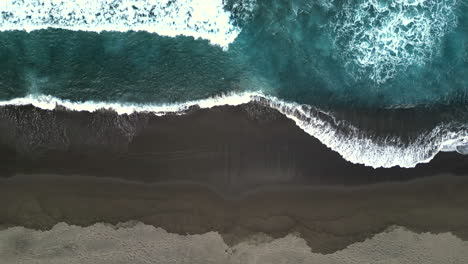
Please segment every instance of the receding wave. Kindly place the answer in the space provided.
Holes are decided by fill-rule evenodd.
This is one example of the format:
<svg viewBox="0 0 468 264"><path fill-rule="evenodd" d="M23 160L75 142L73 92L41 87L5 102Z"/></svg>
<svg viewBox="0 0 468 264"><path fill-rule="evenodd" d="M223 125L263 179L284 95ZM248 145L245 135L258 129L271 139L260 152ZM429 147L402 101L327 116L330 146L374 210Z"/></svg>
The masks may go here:
<svg viewBox="0 0 468 264"><path fill-rule="evenodd" d="M55 0L1 0L0 5L0 30L24 30L29 31L48 28L61 28L71 30L93 31L97 32L106 31L145 31L171 37L182 35L205 39L226 49L230 43L235 40L241 29L232 23L230 12L226 11L222 0L181 0L177 1L161 0L138 1L132 0L116 0L112 1L100 0L83 0L77 1Z"/></svg>
<svg viewBox="0 0 468 264"><path fill-rule="evenodd" d="M191 101L177 104L160 104L156 105L96 102L89 101L85 102L74 102L44 95L30 95L26 97L0 102L0 106L13 105L32 105L41 109L52 110L58 107L63 107L69 110L93 112L103 110L114 111L120 115L138 112L146 112L161 116L167 114L183 114L193 107L208 108L225 105L239 105L254 102L277 110L292 120L305 132L321 141L324 145L337 152L345 159L353 163L366 165L374 168L399 166L408 168L413 167L420 163L426 163L433 159L435 155L441 151L456 151L463 154L468 154L468 127L464 125L450 124L441 124L429 130L421 132L418 137L408 142L404 142L398 137L383 136L378 137L362 130L345 120L339 120L331 114L311 106L283 101L259 92L246 92L242 93L231 93L224 95L195 101Z"/></svg>

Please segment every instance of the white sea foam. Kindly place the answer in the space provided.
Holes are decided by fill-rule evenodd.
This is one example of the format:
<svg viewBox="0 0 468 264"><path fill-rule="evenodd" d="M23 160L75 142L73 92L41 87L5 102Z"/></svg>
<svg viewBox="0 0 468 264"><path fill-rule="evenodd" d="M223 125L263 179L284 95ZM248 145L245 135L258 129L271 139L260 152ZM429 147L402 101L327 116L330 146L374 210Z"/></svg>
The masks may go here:
<svg viewBox="0 0 468 264"><path fill-rule="evenodd" d="M97 32L106 31L145 31L171 37L182 35L206 39L212 43L227 49L228 45L234 41L241 29L232 23L230 12L226 11L222 0L107 0L0 0L0 30L24 30L29 31L48 28L61 28L71 30L93 31Z"/></svg>
<svg viewBox="0 0 468 264"><path fill-rule="evenodd" d="M468 128L462 129L455 129L450 125L441 125L436 127L432 130L422 134L415 140L408 144L404 144L397 138L392 137L375 139L369 135L364 133L357 128L345 121L337 121L331 116L329 121L319 118L317 114L317 110L307 106L291 103L287 103L277 100L275 100L270 103L273 108L277 109L295 122L304 131L320 140L324 145L337 152L345 159L356 164L361 164L375 168L381 167L386 168L397 166L408 168L414 167L420 163L426 163L430 161L441 151L456 151L463 154L459 147L468 144ZM346 133L342 132L346 129Z"/></svg>
<svg viewBox="0 0 468 264"><path fill-rule="evenodd" d="M382 83L393 77L399 70L404 70L411 65L422 65L433 58L444 35L454 27L457 23L456 9L458 0L402 0L382 1L378 0L360 1L349 0L339 11L334 26L334 32L336 36L336 43L338 48L347 61L346 65L348 70L357 78L367 76L378 83Z"/></svg>
<svg viewBox="0 0 468 264"><path fill-rule="evenodd" d="M52 110L59 106L65 107L67 109L75 111L82 111L93 112L101 110L109 110L114 111L120 115L125 114L131 114L137 112L150 112L160 116L169 113L182 113L191 107L198 106L201 108L209 108L220 105L238 105L250 102L254 96L260 95L259 93L255 93L233 93L221 96L175 104L142 104L120 103L96 102L92 101L80 102L72 102L74 101L60 99L49 95L31 95L21 98L17 98L7 101L0 102L0 106L11 105L32 105L41 109Z"/></svg>
<svg viewBox="0 0 468 264"><path fill-rule="evenodd" d="M418 138L408 144L404 144L397 138L390 137L377 139L366 133L344 120L337 120L331 115L313 107L290 102L283 101L271 96L267 96L259 92L246 92L242 93L234 93L200 100L174 104L157 105L153 104L135 104L96 102L89 101L83 102L74 102L44 95L30 95L26 97L0 102L0 106L13 105L32 105L41 109L52 110L59 106L74 111L84 111L93 112L103 110L111 110L121 115L142 112L152 113L159 116L170 113L175 114L184 114L190 107L211 108L217 106L230 105L234 106L254 102L277 110L293 121L305 132L321 141L324 145L337 152L345 159L353 163L366 165L374 168L399 166L409 168L414 167L420 163L426 163L433 159L435 155L441 151L455 151L464 154L468 143L468 127L457 127L451 124L440 125L431 130L421 134ZM324 114L329 118L323 118Z"/></svg>

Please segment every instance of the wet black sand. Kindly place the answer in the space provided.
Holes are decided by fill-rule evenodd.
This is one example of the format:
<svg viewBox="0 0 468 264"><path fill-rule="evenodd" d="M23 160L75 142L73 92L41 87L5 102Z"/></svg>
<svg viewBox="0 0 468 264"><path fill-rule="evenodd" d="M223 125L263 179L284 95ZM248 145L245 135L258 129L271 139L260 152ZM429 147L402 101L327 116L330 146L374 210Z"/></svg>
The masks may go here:
<svg viewBox="0 0 468 264"><path fill-rule="evenodd" d="M454 153L441 153L428 164L420 164L414 169L393 168L389 169L374 169L348 162L296 126L293 122L274 110L253 104L237 106L226 106L209 109L195 109L184 115L168 115L160 117L144 113L120 116L112 112L72 112L61 110L50 111L42 110L30 106L2 108L0 112L0 157L3 162L0 174L7 177L18 173L35 174L41 173L67 175L72 174L120 178L149 182L188 181L211 185L232 193L243 192L255 187L279 184L318 185L354 185L406 180L445 173L449 174L464 175L468 173L468 157Z"/></svg>

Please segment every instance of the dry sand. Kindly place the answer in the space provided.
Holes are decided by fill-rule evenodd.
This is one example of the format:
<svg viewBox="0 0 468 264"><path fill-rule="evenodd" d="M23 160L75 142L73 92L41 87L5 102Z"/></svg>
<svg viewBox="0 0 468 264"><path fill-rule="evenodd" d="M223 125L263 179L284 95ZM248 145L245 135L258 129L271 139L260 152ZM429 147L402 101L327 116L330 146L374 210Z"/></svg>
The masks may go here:
<svg viewBox="0 0 468 264"><path fill-rule="evenodd" d="M60 223L55 226L49 231L36 231L18 227L0 231L0 263L5 264L60 264L64 263L79 264L130 263L135 264L166 263L261 264L278 264L282 263L307 264L313 263L322 264L354 264L371 263L400 264L439 264L443 263L464 264L468 258L468 242L463 241L449 233L437 234L424 233L417 234L400 227L395 227L378 234L363 242L356 243L343 250L330 254L313 253L304 240L296 235L289 235L283 238L273 239L265 235L253 237L234 246L227 246L218 232L211 232L200 235L180 235L169 233L162 229L138 223L128 223L118 226L99 224L83 228Z"/></svg>
<svg viewBox="0 0 468 264"><path fill-rule="evenodd" d="M261 232L276 238L297 232L316 253L330 253L367 238L394 225L403 226L417 232L451 232L464 240L468 240L468 179L463 177L442 176L407 182L370 185L363 187L281 187L252 191L236 197L226 197L207 187L193 184L151 184L101 178L70 176L24 175L1 180L0 189L0 222L8 226L24 226L30 228L46 230L61 222L85 226L100 222L113 224L134 220L180 234L200 234L212 231L219 232L230 246Z"/></svg>

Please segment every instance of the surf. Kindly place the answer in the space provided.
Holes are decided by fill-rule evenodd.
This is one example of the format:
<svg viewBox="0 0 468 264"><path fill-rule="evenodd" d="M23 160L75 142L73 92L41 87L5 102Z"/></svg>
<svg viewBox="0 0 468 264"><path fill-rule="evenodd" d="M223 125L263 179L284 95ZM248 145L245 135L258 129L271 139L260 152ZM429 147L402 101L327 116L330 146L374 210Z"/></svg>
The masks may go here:
<svg viewBox="0 0 468 264"><path fill-rule="evenodd" d="M410 142L403 142L399 137L383 136L376 136L357 127L345 120L334 117L332 113L327 112L313 106L284 101L278 98L266 95L260 92L243 92L241 93L230 93L200 100L169 104L141 104L98 102L91 101L75 102L45 95L31 95L0 102L0 106L14 105L18 106L31 105L38 108L52 111L58 108L62 108L72 111L84 111L88 112L105 111L113 111L120 115L131 115L135 113L148 113L160 116L169 115L181 115L189 113L191 109L209 109L214 107L227 105L234 106L250 103L255 103L275 109L290 119L307 134L316 138L330 149L338 153L347 161L375 168L387 168L397 166L407 168L411 168L421 163L429 163L440 151L456 151L464 155L468 140L468 126L456 122L439 124L431 129L422 132Z"/></svg>
<svg viewBox="0 0 468 264"><path fill-rule="evenodd" d="M79 0L75 1L55 0L39 0L33 1L11 0L2 0L0 4L1 15L0 19L1 31L22 30L30 32L36 30L51 28L58 28L76 31L90 31L94 32L111 31L123 32L130 31L144 31L170 37L181 35L209 40L212 44L221 46L224 50L236 39L241 29L233 24L230 12L226 11L222 0L191 0L183 1L155 0L147 1L125 0L110 1L106 0Z"/></svg>

